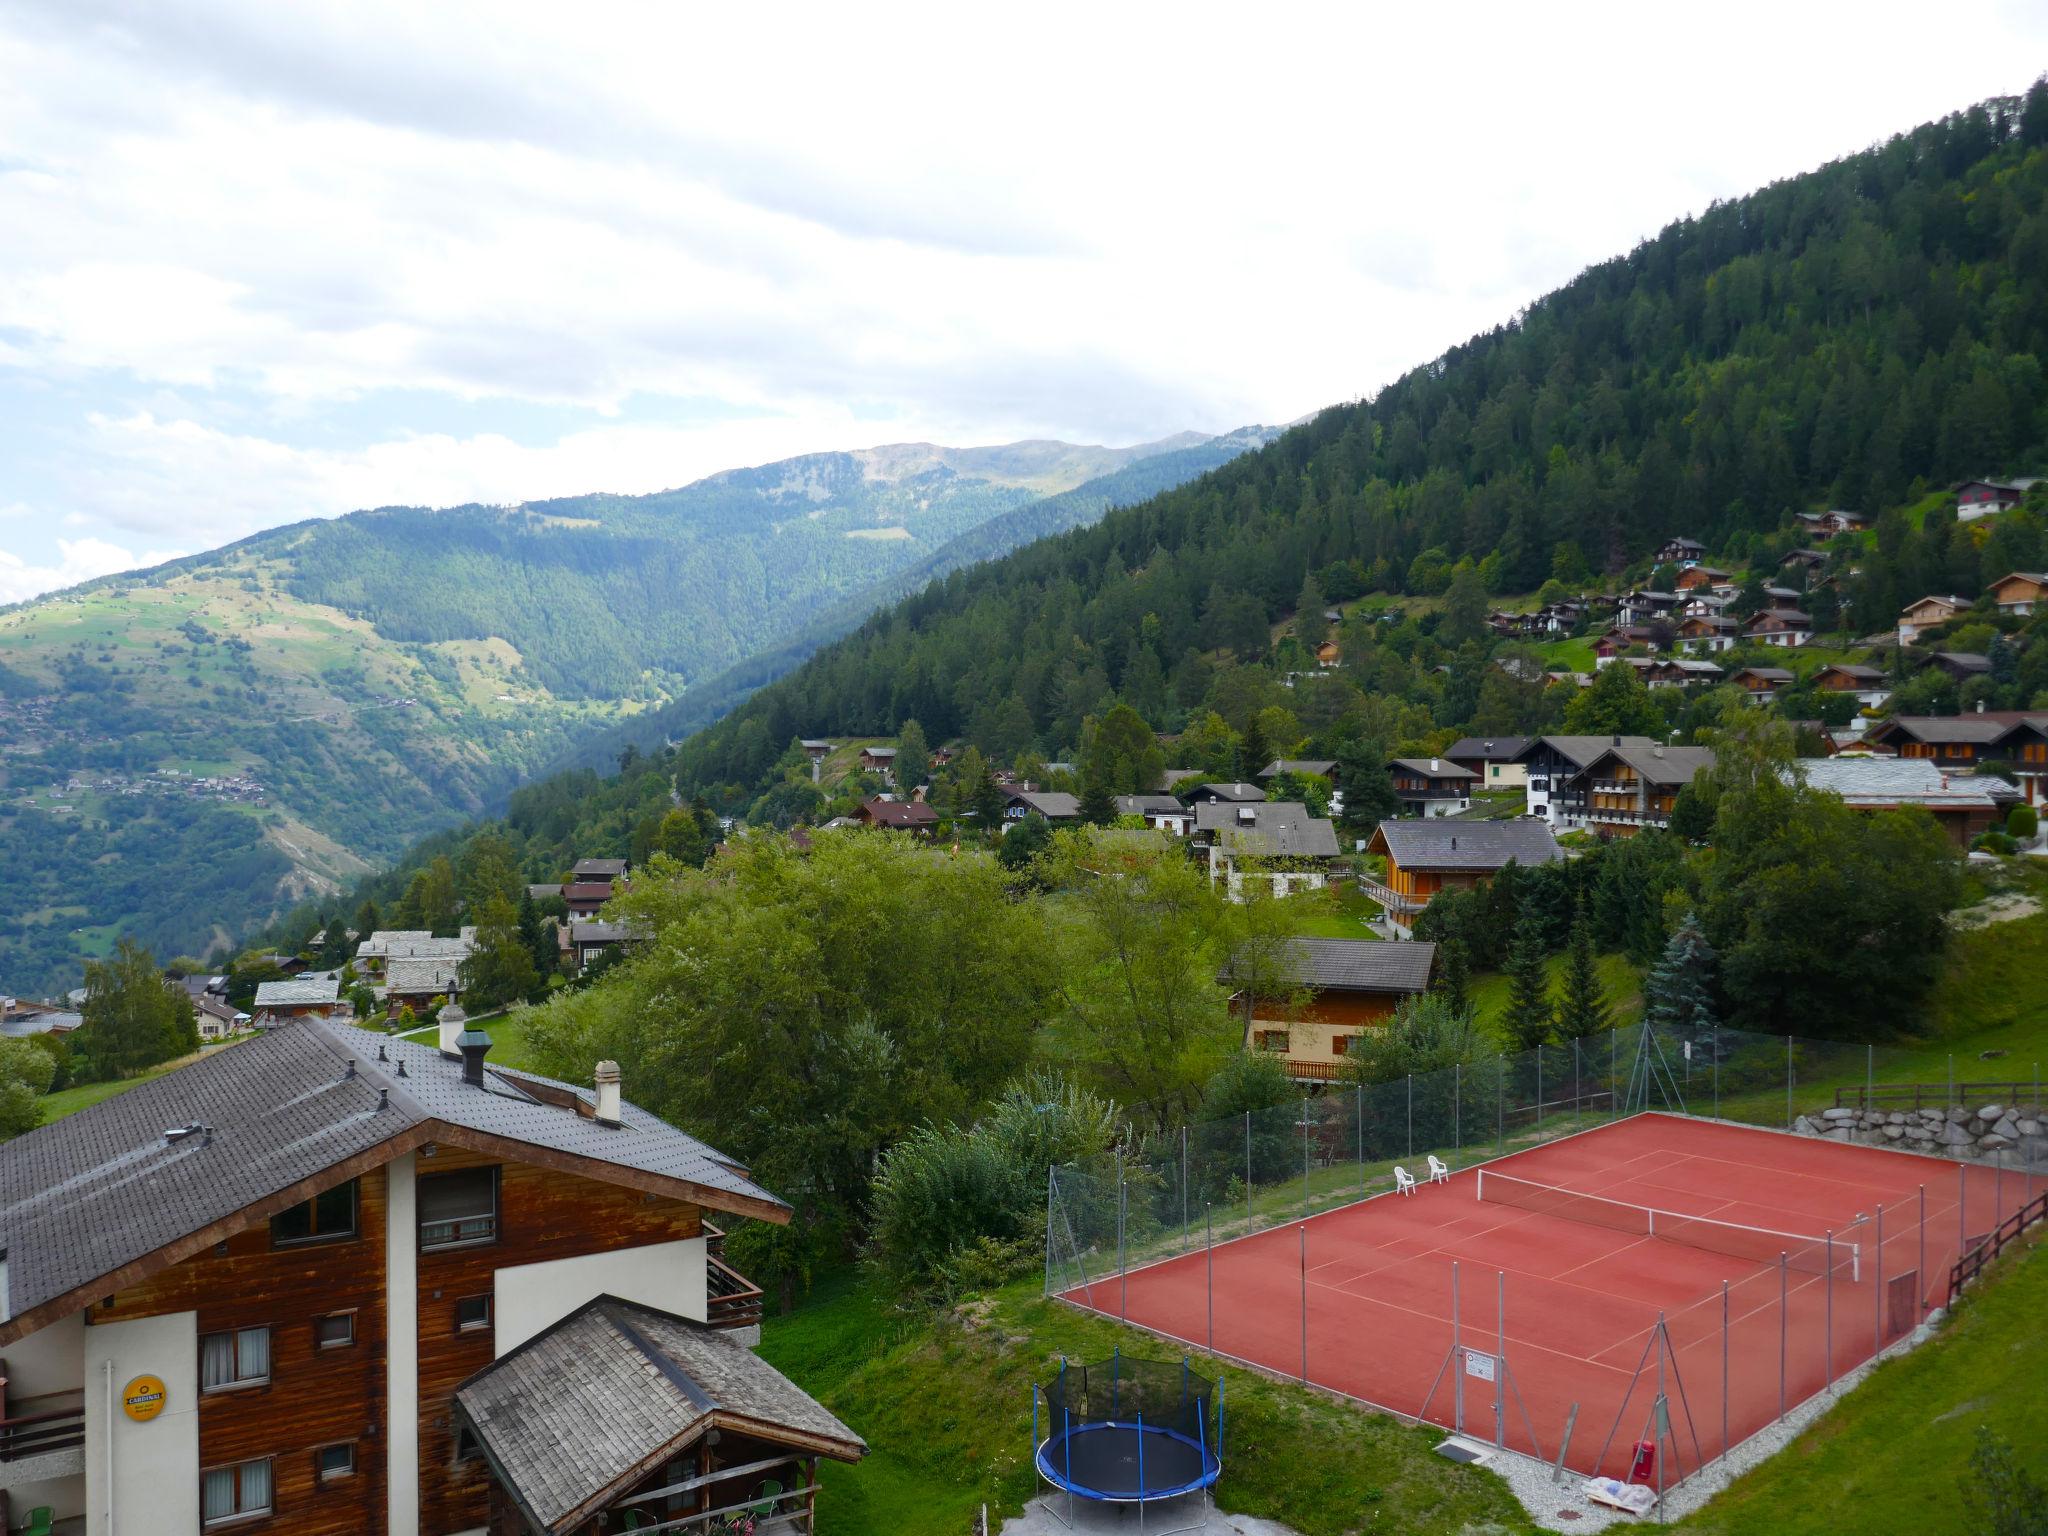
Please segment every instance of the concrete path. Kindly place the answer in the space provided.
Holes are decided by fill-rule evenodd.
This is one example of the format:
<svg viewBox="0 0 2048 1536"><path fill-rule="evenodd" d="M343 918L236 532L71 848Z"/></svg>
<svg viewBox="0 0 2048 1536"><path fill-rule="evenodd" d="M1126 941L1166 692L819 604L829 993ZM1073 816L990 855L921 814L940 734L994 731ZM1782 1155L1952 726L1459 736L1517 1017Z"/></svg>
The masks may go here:
<svg viewBox="0 0 2048 1536"><path fill-rule="evenodd" d="M1141 1530L1137 1509L1075 1500L1072 1526L1067 1523L1068 1501L1064 1495L1046 1495L1032 1501L1023 1514L1006 1521L1001 1528L1001 1536L1136 1536ZM1192 1527L1207 1536L1299 1536L1290 1527L1243 1515L1224 1514L1209 1505L1207 1523L1194 1525L1202 1510L1198 1501L1186 1499L1162 1506L1152 1506L1145 1511L1144 1531L1163 1532Z"/></svg>

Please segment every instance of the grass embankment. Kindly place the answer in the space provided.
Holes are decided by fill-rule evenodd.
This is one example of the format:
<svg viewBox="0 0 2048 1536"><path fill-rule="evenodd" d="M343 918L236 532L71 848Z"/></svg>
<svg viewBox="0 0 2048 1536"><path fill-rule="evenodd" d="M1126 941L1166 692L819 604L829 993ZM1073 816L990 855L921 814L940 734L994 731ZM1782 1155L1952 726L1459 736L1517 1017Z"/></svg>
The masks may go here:
<svg viewBox="0 0 2048 1536"><path fill-rule="evenodd" d="M1908 1355L1885 1363L1785 1452L1752 1472L1678 1528L1704 1536L1829 1536L1846 1529L1867 1536L1973 1536L1981 1532L1959 1500L1978 1426L1988 1424L2015 1447L2020 1462L2038 1478L2048 1477L2048 1395L2040 1386L2048 1371L2048 1331L2040 1322L2048 1307L2048 1246L2035 1240L2024 1253L2003 1263L1968 1293L1940 1337Z"/></svg>
<svg viewBox="0 0 2048 1536"><path fill-rule="evenodd" d="M1303 937L1376 940L1382 937L1371 925L1383 915L1383 908L1352 884L1345 882L1320 892L1308 892L1287 899L1295 933Z"/></svg>
<svg viewBox="0 0 2048 1536"><path fill-rule="evenodd" d="M1597 966L1602 986L1615 1021L1631 1020L1641 1012L1641 979L1635 966L1619 953L1597 956ZM1473 977L1468 993L1480 1025L1498 1037L1502 1036L1501 1022L1510 1001L1511 983L1507 974L1490 972ZM1568 957L1561 953L1547 957L1550 992L1554 998L1561 990Z"/></svg>
<svg viewBox="0 0 2048 1536"><path fill-rule="evenodd" d="M791 1316L769 1320L760 1353L822 1400L868 1440L872 1453L856 1467L827 1465L820 1515L836 1536L958 1536L985 1500L992 1518L1017 1513L1034 1492L1031 1452L1031 1386L1056 1374L1056 1358L1106 1359L1115 1347L1158 1359L1172 1348L1137 1332L1041 1299L1036 1281L1020 1281L960 1314L932 1318L901 1315L868 1284L841 1275L824 1286ZM1440 1432L1413 1428L1226 1365L1226 1469L1219 1500L1232 1511L1280 1520L1311 1536L1374 1531L1433 1533L1533 1530L1502 1484L1489 1475L1458 1468L1433 1454ZM1197 1355L1194 1369L1215 1374Z"/></svg>

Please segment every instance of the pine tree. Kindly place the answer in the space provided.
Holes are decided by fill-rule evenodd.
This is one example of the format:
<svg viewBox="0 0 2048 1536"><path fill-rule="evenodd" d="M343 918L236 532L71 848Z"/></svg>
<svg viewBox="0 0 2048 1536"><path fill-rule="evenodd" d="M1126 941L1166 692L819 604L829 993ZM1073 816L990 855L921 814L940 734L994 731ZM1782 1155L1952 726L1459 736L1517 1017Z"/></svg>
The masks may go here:
<svg viewBox="0 0 2048 1536"><path fill-rule="evenodd" d="M474 946L460 968L464 1005L471 1012L485 1011L533 994L539 987L539 973L526 940L522 937L517 909L501 893L487 897L479 912Z"/></svg>
<svg viewBox="0 0 2048 1536"><path fill-rule="evenodd" d="M1005 800L1001 790L995 781L991 767L984 761L971 783L968 796L968 804L980 829L986 834L993 835L1000 833Z"/></svg>
<svg viewBox="0 0 2048 1536"><path fill-rule="evenodd" d="M1470 1007L1469 996L1470 967L1465 945L1455 938L1441 942L1438 948L1438 962L1431 988L1443 996L1451 1008L1463 1014Z"/></svg>
<svg viewBox="0 0 2048 1536"><path fill-rule="evenodd" d="M1507 971L1510 981L1510 998L1502 1026L1518 1050L1534 1049L1546 1043L1552 1036L1553 1012L1549 997L1548 978L1540 922L1532 907L1518 922L1508 957Z"/></svg>
<svg viewBox="0 0 2048 1536"><path fill-rule="evenodd" d="M1719 1020L1712 1001L1712 979L1717 958L1702 930L1696 915L1688 911L1666 945L1662 956L1644 981L1645 1020L1657 1029L1690 1039L1718 1027Z"/></svg>
<svg viewBox="0 0 2048 1536"><path fill-rule="evenodd" d="M1080 814L1083 820L1094 825L1107 825L1115 820L1116 810L1108 779L1103 773L1091 770L1083 778L1080 799Z"/></svg>
<svg viewBox="0 0 2048 1536"><path fill-rule="evenodd" d="M1259 773L1272 761L1267 740L1255 715L1248 723L1238 745L1237 762L1240 781L1255 782Z"/></svg>
<svg viewBox="0 0 2048 1536"><path fill-rule="evenodd" d="M1606 1030L1612 1026L1611 1010L1600 981L1589 923L1582 913L1572 926L1562 990L1556 1012L1556 1033L1561 1040L1582 1039Z"/></svg>

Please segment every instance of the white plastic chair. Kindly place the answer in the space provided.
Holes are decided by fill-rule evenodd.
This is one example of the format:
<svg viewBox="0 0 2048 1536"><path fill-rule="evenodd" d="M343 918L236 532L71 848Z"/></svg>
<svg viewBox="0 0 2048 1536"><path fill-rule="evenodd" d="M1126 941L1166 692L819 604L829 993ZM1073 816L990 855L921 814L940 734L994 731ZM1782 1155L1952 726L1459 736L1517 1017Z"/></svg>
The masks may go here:
<svg viewBox="0 0 2048 1536"><path fill-rule="evenodd" d="M1430 1182L1450 1182L1450 1169L1434 1154L1428 1154L1427 1159Z"/></svg>
<svg viewBox="0 0 2048 1536"><path fill-rule="evenodd" d="M1393 1170L1397 1193L1405 1196L1413 1193L1416 1187L1416 1181L1406 1169L1397 1165Z"/></svg>

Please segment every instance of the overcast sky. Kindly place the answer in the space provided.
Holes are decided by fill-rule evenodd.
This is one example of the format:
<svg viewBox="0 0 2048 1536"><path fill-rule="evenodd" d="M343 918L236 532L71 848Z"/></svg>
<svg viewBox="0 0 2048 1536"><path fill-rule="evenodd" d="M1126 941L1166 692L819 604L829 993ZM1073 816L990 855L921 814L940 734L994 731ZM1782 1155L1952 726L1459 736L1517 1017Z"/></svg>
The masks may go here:
<svg viewBox="0 0 2048 1536"><path fill-rule="evenodd" d="M1669 221L1991 94L2019 92L2048 61L2048 6L1401 7L931 7L700 7L219 0L0 3L0 603L297 519L387 503L505 502L595 490L642 492L801 452L923 439L964 445L1039 436L1112 443L1282 420L1367 393Z"/></svg>

